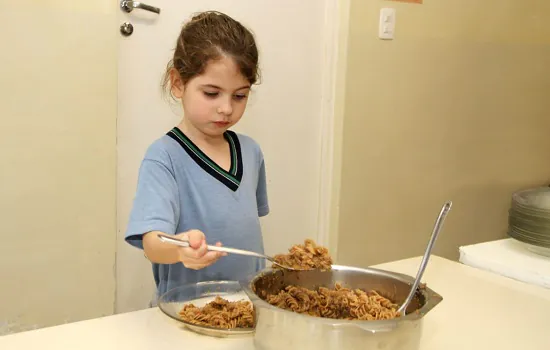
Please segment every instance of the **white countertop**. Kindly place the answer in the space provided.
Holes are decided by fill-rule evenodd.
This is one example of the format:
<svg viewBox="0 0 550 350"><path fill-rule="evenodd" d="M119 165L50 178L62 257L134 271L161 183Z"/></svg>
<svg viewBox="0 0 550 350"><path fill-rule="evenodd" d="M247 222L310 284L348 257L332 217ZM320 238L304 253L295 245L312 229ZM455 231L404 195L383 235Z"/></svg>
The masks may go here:
<svg viewBox="0 0 550 350"><path fill-rule="evenodd" d="M504 239L465 246L459 248L460 256L460 262L466 265L491 272L520 281L550 289L550 257L539 255L528 250L526 245L512 238Z"/></svg>
<svg viewBox="0 0 550 350"><path fill-rule="evenodd" d="M550 336L548 329L550 322L550 292L542 287L531 285L434 256L432 255L423 279L430 287L443 296L443 302L425 316L421 350L483 349L516 350L522 347L532 350L550 350ZM230 339L218 339L195 334L180 327L177 322L167 318L157 308L26 332L0 337L0 350L46 349L67 350L101 350L122 349L141 350L164 349L191 349L254 350L252 338ZM381 268L415 276L421 257L375 266Z"/></svg>

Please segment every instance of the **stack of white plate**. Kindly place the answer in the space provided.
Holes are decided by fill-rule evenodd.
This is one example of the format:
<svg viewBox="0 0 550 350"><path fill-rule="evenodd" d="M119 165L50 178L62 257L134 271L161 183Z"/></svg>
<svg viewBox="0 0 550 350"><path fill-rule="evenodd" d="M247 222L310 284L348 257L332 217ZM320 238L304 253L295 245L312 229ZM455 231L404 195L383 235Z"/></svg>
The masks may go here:
<svg viewBox="0 0 550 350"><path fill-rule="evenodd" d="M512 195L512 203L509 211L508 228L508 235L513 238L526 244L529 250L542 255L550 256L550 187L540 187L517 192Z"/></svg>

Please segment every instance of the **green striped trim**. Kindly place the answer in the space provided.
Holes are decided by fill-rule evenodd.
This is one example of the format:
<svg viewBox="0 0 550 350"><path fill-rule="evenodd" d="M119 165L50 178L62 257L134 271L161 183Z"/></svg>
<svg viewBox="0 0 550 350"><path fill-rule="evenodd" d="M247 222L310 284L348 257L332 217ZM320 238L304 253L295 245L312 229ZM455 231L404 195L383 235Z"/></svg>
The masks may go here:
<svg viewBox="0 0 550 350"><path fill-rule="evenodd" d="M232 137L227 134L223 134L228 141L230 145L231 155L231 161L230 174L234 177L236 177L238 168L238 157L237 153L236 146Z"/></svg>
<svg viewBox="0 0 550 350"><path fill-rule="evenodd" d="M230 147L230 151L232 156L231 162L230 171L228 172L222 168L213 161L203 152L178 128L173 128L171 133L179 139L185 146L189 150L205 164L217 174L224 177L235 185L237 186L241 183L236 177L238 169L238 155L234 141L231 136L228 136L227 133L223 136L228 140Z"/></svg>

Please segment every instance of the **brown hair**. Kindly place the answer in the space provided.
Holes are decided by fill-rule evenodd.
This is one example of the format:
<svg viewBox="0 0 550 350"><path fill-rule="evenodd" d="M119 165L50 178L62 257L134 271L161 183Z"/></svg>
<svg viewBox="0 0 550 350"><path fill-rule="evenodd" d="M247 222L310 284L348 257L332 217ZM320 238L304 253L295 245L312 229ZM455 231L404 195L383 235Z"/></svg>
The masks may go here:
<svg viewBox="0 0 550 350"><path fill-rule="evenodd" d="M253 34L239 22L227 15L217 11L206 11L195 15L182 28L178 38L174 54L167 66L162 85L165 90L171 90L170 83L170 70L176 69L184 85L194 77L203 73L209 61L219 59L224 56L228 56L234 59L242 75L253 85L259 80L258 57L258 51Z"/></svg>

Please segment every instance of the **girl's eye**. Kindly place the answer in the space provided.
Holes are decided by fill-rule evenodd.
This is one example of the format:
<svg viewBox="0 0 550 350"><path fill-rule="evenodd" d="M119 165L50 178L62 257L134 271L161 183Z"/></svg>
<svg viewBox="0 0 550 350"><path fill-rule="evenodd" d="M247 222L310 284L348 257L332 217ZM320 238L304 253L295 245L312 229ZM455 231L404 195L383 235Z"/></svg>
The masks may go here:
<svg viewBox="0 0 550 350"><path fill-rule="evenodd" d="M245 94L237 94L239 95L234 95L234 98L237 100L241 100L246 98L248 96Z"/></svg>
<svg viewBox="0 0 550 350"><path fill-rule="evenodd" d="M205 96L212 98L217 97L219 93L217 92L212 92L204 91Z"/></svg>

